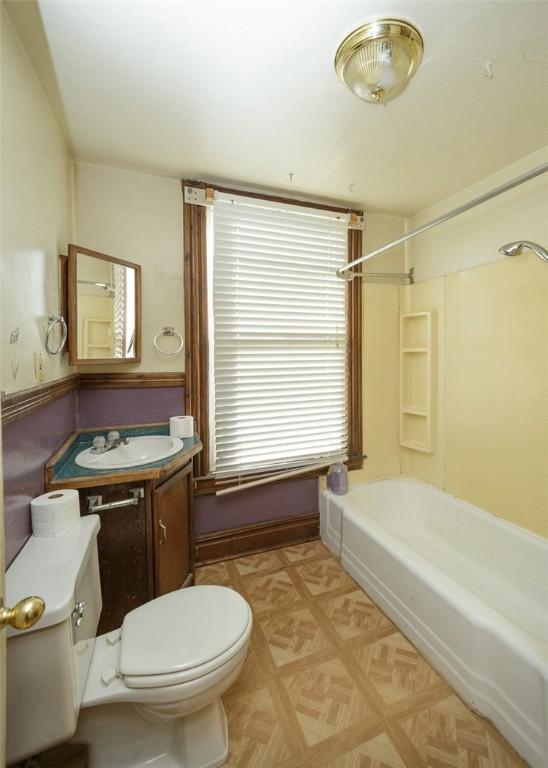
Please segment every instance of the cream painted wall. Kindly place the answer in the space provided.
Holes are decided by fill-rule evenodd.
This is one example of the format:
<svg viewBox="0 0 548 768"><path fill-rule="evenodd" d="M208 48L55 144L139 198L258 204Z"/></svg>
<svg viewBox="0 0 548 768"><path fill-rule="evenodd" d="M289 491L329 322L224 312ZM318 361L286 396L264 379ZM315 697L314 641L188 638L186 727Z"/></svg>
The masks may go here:
<svg viewBox="0 0 548 768"><path fill-rule="evenodd" d="M182 196L180 180L80 163L76 163L75 173L75 241L79 245L140 264L142 269L142 360L140 364L119 366L113 365L86 367L86 370L101 371L184 371L184 352L172 358L162 356L153 348L152 339L164 326L172 326L184 336L183 290ZM164 342L168 350L169 339Z"/></svg>
<svg viewBox="0 0 548 768"><path fill-rule="evenodd" d="M446 277L445 397L446 407L445 448L445 487L448 492L548 537L548 266L531 253L506 261Z"/></svg>
<svg viewBox="0 0 548 768"><path fill-rule="evenodd" d="M438 338L434 368L433 389L439 405L434 408L434 442L431 456L402 448L401 469L493 513L544 536L548 536L548 266L530 253L511 258L498 256L498 247L507 241L524 238L548 245L548 185L545 178L531 182L487 204L482 216L467 214L432 233L416 240L407 253L408 264L416 265L418 278L449 273L400 290L400 306L406 311L433 310ZM451 201L424 212L410 223L412 227L542 162L543 153L539 153L511 166L477 187L467 189Z"/></svg>
<svg viewBox="0 0 548 768"><path fill-rule="evenodd" d="M367 456L362 470L350 472L351 484L400 474L398 423L398 288L382 285L364 285L363 300L363 365L362 388L363 418L363 440L364 452Z"/></svg>
<svg viewBox="0 0 548 768"><path fill-rule="evenodd" d="M64 355L52 357L45 352L44 341L48 312L60 312L58 255L65 252L71 237L71 159L62 134L3 4L1 8L2 70L1 162L2 168L1 231L1 340L0 389L11 392L35 385L33 352L42 352L44 359L47 381L67 375L71 371ZM10 332L19 327L19 343L10 346Z"/></svg>
<svg viewBox="0 0 548 768"><path fill-rule="evenodd" d="M365 229L363 241L363 254L369 253L385 244L402 236L406 231L406 220L402 217L376 213L366 213L365 220ZM405 250L404 246L399 246L371 260L363 263L363 271L370 272L393 272L400 273L405 270Z"/></svg>
<svg viewBox="0 0 548 768"><path fill-rule="evenodd" d="M182 333L184 325L183 306L182 197L179 180L77 163L74 174L69 151L46 97L8 16L2 4L2 214L2 280L0 388L9 392L35 385L33 352L43 352L47 382L71 373L65 356L51 357L44 350L47 312L60 312L58 255L65 252L70 241L140 263L142 267L143 299L143 328L142 361L140 365L124 366L123 370L184 371L184 353L172 358L161 357L152 347L152 338L163 326L172 325ZM19 332L19 344L10 346L10 332L17 328ZM93 366L96 371L122 370L115 366Z"/></svg>
<svg viewBox="0 0 548 768"><path fill-rule="evenodd" d="M428 232L408 242L406 265L415 267L415 278L417 282L504 259L498 252L500 246L513 240L526 239L547 244L548 220L548 188L545 174L495 198ZM440 203L425 210L408 220L408 231L548 161L548 146L512 164Z"/></svg>
<svg viewBox="0 0 548 768"><path fill-rule="evenodd" d="M350 472L351 484L400 474L400 460L398 426L398 369L399 365L398 316L398 287L363 281L363 329L363 438L364 452L367 456L362 470ZM366 215L366 229L364 237L364 253L373 250L389 240L400 236L404 233L405 220L399 217L373 213ZM395 249L391 253L374 260L368 271L390 271L401 272L404 268L404 249Z"/></svg>

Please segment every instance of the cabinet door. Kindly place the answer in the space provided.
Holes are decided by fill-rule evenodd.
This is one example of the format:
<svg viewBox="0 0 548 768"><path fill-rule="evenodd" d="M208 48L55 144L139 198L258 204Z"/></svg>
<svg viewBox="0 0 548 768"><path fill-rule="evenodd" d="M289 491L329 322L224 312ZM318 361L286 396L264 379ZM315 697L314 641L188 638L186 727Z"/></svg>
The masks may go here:
<svg viewBox="0 0 548 768"><path fill-rule="evenodd" d="M153 506L155 561L155 579L156 597L179 588L192 579L192 551L190 509L192 469L192 461L189 464L153 491Z"/></svg>
<svg viewBox="0 0 548 768"><path fill-rule="evenodd" d="M126 614L130 611L148 601L153 595L153 574L147 570L147 545L146 530L147 526L145 499L139 499L138 505L102 511L98 513L101 521L101 526L98 537L98 548L102 598L103 604L98 631L98 635L120 627ZM88 496L101 495L104 504L131 498L130 489L142 487L142 484L117 484L80 490L80 506L82 515L89 514L86 500Z"/></svg>

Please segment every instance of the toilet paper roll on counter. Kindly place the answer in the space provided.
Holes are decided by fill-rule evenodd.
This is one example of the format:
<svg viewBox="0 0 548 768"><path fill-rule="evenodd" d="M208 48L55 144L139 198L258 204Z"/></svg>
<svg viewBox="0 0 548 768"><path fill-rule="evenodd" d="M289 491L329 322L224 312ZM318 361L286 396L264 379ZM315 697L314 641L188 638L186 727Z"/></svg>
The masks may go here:
<svg viewBox="0 0 548 768"><path fill-rule="evenodd" d="M170 436L182 438L188 438L193 436L194 432L194 421L192 416L175 416L170 418Z"/></svg>
<svg viewBox="0 0 548 768"><path fill-rule="evenodd" d="M31 514L33 534L38 537L46 537L57 536L71 529L80 523L80 508L78 491L73 489L66 489L42 494L31 501Z"/></svg>

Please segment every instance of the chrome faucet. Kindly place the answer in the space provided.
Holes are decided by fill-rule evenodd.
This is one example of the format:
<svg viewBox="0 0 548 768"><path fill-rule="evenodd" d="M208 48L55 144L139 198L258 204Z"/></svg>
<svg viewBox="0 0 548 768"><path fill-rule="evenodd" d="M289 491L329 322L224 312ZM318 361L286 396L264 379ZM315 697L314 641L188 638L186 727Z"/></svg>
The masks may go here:
<svg viewBox="0 0 548 768"><path fill-rule="evenodd" d="M126 437L121 437L118 431L112 430L114 431L109 431L106 438L101 435L95 437L92 442L93 447L91 449L93 453L101 454L114 449L122 445L127 445L130 440Z"/></svg>

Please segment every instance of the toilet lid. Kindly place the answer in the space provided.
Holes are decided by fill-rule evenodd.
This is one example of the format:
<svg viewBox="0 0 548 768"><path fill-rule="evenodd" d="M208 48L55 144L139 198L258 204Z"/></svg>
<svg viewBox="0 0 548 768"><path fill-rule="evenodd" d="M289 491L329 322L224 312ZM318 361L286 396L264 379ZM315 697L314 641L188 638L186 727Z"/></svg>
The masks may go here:
<svg viewBox="0 0 548 768"><path fill-rule="evenodd" d="M242 637L246 630L250 619L249 605L240 594L226 587L203 585L178 590L155 599L128 613L123 621L119 665L119 671L123 676L159 675L188 670L206 663L223 654Z"/></svg>

